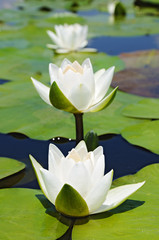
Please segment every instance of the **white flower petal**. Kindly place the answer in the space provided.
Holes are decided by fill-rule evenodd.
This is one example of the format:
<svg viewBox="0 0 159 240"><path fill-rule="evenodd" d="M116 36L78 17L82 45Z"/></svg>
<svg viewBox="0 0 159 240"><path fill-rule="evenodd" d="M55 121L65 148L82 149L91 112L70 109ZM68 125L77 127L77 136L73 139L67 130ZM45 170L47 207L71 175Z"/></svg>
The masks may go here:
<svg viewBox="0 0 159 240"><path fill-rule="evenodd" d="M57 65L50 63L49 65L49 69L50 79L51 85L54 81L57 82L58 80L58 73L59 69Z"/></svg>
<svg viewBox="0 0 159 240"><path fill-rule="evenodd" d="M105 73L105 69L103 69L105 68L101 69L94 73L94 76L95 82Z"/></svg>
<svg viewBox="0 0 159 240"><path fill-rule="evenodd" d="M84 68L88 68L86 69L90 68L92 71L92 66L91 62L89 58L88 58L84 60L82 64L83 69Z"/></svg>
<svg viewBox="0 0 159 240"><path fill-rule="evenodd" d="M71 89L70 95L68 96L67 96L70 101L73 105L73 106L80 111L86 110L90 105L92 100L92 94L90 90L83 84L80 84Z"/></svg>
<svg viewBox="0 0 159 240"><path fill-rule="evenodd" d="M49 171L55 174L55 175L60 177L61 175L61 170L60 172L61 168L60 170L61 159L64 158L63 154L61 152L54 144L50 144L49 147L48 167Z"/></svg>
<svg viewBox="0 0 159 240"><path fill-rule="evenodd" d="M114 98L118 87L114 88L116 89L112 89L114 90L108 94L110 95L108 95L99 102L91 107L87 110L84 111L87 112L96 112L101 110L111 103L112 99Z"/></svg>
<svg viewBox="0 0 159 240"><path fill-rule="evenodd" d="M48 30L47 29L47 33L52 40L57 46L62 47L62 43L61 39L58 38L52 31Z"/></svg>
<svg viewBox="0 0 159 240"><path fill-rule="evenodd" d="M50 101L49 96L50 88L46 86L40 82L36 80L33 78L31 78L32 81L34 86L42 99L48 104L52 106L51 102Z"/></svg>
<svg viewBox="0 0 159 240"><path fill-rule="evenodd" d="M83 197L85 196L88 191L90 187L90 177L89 173L86 168L84 164L81 162L79 162L75 164L71 170L69 175L68 178L67 183L77 190L81 195Z"/></svg>
<svg viewBox="0 0 159 240"><path fill-rule="evenodd" d="M94 104L98 103L106 94L110 86L113 76L115 67L112 67L110 68L106 71L98 78L96 78L95 85L95 99Z"/></svg>
<svg viewBox="0 0 159 240"><path fill-rule="evenodd" d="M62 61L61 68L63 72L68 65L72 65L72 63L66 58Z"/></svg>
<svg viewBox="0 0 159 240"><path fill-rule="evenodd" d="M47 191L46 186L45 188L45 184L41 175L40 169L42 169L42 167L35 159L32 155L29 155L31 161L37 177L40 187L44 194L47 198L49 197Z"/></svg>
<svg viewBox="0 0 159 240"><path fill-rule="evenodd" d="M120 186L110 190L107 195L106 198L106 199L100 208L92 212L92 214L103 212L114 208L118 206L122 203L130 196L135 192L141 187L142 187L145 182L141 182L141 183L132 184Z"/></svg>
<svg viewBox="0 0 159 240"><path fill-rule="evenodd" d="M83 140L79 142L75 148L78 153L81 157L82 160L86 155L88 152L85 141Z"/></svg>
<svg viewBox="0 0 159 240"><path fill-rule="evenodd" d="M46 46L50 49L57 49L59 47L56 45L50 44L46 44Z"/></svg>
<svg viewBox="0 0 159 240"><path fill-rule="evenodd" d="M56 53L63 54L68 53L70 50L62 48L58 48L60 49L56 49Z"/></svg>
<svg viewBox="0 0 159 240"><path fill-rule="evenodd" d="M93 152L95 161L97 161L99 157L103 155L103 147L101 146L97 147Z"/></svg>
<svg viewBox="0 0 159 240"><path fill-rule="evenodd" d="M101 178L93 187L89 192L85 199L86 203L87 203L89 210L90 213L94 212L94 211L100 207L106 198L107 193L110 188L112 181L113 174L113 170L111 170L111 171Z"/></svg>
<svg viewBox="0 0 159 240"><path fill-rule="evenodd" d="M104 177L105 165L105 159L104 155L101 155L98 159L94 168L94 170L91 177L92 178L92 182L96 182L101 178L102 178L103 175Z"/></svg>
<svg viewBox="0 0 159 240"><path fill-rule="evenodd" d="M55 201L57 196L61 189L63 185L63 183L52 173L47 170L41 168L40 170L42 178L46 188L48 196L48 198L54 205L55 203Z"/></svg>
<svg viewBox="0 0 159 240"><path fill-rule="evenodd" d="M96 52L97 52L97 49L93 48L83 48L81 49L82 48L78 49L78 52L89 52L87 53L91 52L89 53L93 52L91 53ZM86 43L86 45L87 45L87 44ZM83 47L84 47L84 46L83 45Z"/></svg>
<svg viewBox="0 0 159 240"><path fill-rule="evenodd" d="M72 168L75 164L75 163L74 159L68 158L63 158L62 161L62 163L60 167L61 173L61 177L59 178L63 180L61 181L64 183L66 183L67 180L69 175Z"/></svg>

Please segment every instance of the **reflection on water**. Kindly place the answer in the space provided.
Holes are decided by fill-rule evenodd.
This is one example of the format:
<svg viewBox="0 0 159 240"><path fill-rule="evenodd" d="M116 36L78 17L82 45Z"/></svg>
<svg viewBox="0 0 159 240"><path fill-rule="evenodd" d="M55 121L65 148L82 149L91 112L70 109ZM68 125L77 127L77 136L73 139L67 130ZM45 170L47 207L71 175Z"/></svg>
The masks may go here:
<svg viewBox="0 0 159 240"><path fill-rule="evenodd" d="M0 141L1 145L0 152L0 157L7 157L16 159L26 164L26 170L24 178L17 184L14 186L19 187L39 188L36 178L29 159L29 154L33 155L41 165L45 168L47 168L48 156L48 148L50 143L54 143L65 155L75 146L75 141L72 140L62 139L62 143L60 143L61 138L55 138L55 141L51 140L47 141L43 141L27 138L23 135L22 139L18 139L12 136L5 134L0 134ZM125 175L132 174L144 167L150 164L155 163L159 163L159 155L150 152L139 147L134 146L130 144L119 135L112 135L108 134L99 137L100 141L100 145L104 148L106 172L111 171L109 170L114 169L114 179Z"/></svg>

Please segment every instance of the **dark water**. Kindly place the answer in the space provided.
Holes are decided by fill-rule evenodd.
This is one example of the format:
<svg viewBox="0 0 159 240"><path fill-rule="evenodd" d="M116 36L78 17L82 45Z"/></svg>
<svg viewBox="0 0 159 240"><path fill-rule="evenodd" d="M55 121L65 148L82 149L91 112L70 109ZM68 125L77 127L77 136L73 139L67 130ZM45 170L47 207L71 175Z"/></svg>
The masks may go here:
<svg viewBox="0 0 159 240"><path fill-rule="evenodd" d="M25 163L26 165L25 175L19 183L14 186L18 187L39 188L29 158L29 154L33 155L41 165L45 168L47 168L48 154L48 148L50 143L54 143L65 155L75 146L75 141L70 141L66 139L62 139L63 143L58 143L62 140L57 138L55 140L45 141L36 140L28 138L23 138L23 135L19 135L19 139L14 136L9 135L5 134L0 134L0 141L1 145L0 152L0 157L6 157L13 158ZM105 135L100 137L99 145L103 146L106 162L106 172L114 168L114 179L125 175L132 174L136 172L145 166L150 164L159 162L159 155L150 152L142 148L134 146L130 144L126 141L119 135Z"/></svg>
<svg viewBox="0 0 159 240"><path fill-rule="evenodd" d="M88 47L95 48L100 52L104 52L110 55L118 55L122 53L135 51L142 50L159 49L159 35L157 34L153 35L135 36L127 37L129 36L114 37L116 36L103 36L94 38L90 40Z"/></svg>
<svg viewBox="0 0 159 240"><path fill-rule="evenodd" d="M0 79L0 85L4 84L11 81L12 80Z"/></svg>

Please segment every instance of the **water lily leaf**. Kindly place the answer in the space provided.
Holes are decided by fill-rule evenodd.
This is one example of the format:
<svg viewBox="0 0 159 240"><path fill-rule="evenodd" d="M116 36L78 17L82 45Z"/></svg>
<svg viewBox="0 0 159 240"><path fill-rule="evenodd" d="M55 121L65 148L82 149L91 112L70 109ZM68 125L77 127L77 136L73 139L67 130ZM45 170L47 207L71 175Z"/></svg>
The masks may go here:
<svg viewBox="0 0 159 240"><path fill-rule="evenodd" d="M25 51L27 58L25 60L27 64L24 63L20 70L11 65L13 67L8 70L6 66L4 67L9 76L14 75L15 80L17 76L17 80L0 85L0 90L1 98L0 107L1 111L0 118L1 123L0 127L0 131L4 133L13 132L20 132L30 137L38 139L49 139L56 136L61 136L71 138L75 138L75 126L72 114L64 112L48 105L42 101L32 85L30 78L31 75L47 85L49 81L48 66L45 54L39 57L40 52L40 48L34 48L36 53L35 55L30 51ZM118 91L114 101L110 106L102 111L95 114L89 113L84 115L84 123L85 133L93 129L98 134L103 134L107 132L118 133L127 126L140 122L141 120L134 119L130 120L122 115L121 111L125 105L136 102L141 99L138 97L125 94ZM78 59L81 64L85 58L90 57L95 72L101 68L107 68L113 65L117 65L116 70L123 69L124 66L122 61L117 57L112 57L103 53L95 53L91 54L81 53L74 53L65 56L72 61ZM58 55L53 57L53 62L60 65L65 55ZM15 50L10 52L16 54ZM36 62L35 56L39 58ZM7 55L9 59L9 49ZM21 53L19 51L19 57L21 57ZM65 124L63 124L63 119L65 119ZM42 75L38 74L39 70ZM18 63L20 65L20 58ZM26 71L28 66L28 72ZM40 69L42 65L42 70Z"/></svg>
<svg viewBox="0 0 159 240"><path fill-rule="evenodd" d="M159 106L159 100L157 99L144 99L135 104L131 104L124 108L123 111L123 115L130 117L140 118L149 119L159 119L159 110L158 112Z"/></svg>
<svg viewBox="0 0 159 240"><path fill-rule="evenodd" d="M2 158L1 156L0 161L0 180L1 180L9 176L19 172L25 168L25 164L14 159L8 158Z"/></svg>
<svg viewBox="0 0 159 240"><path fill-rule="evenodd" d="M128 53L124 53L120 54L120 58L124 61L125 65L125 67L129 69L132 68L148 68L146 67L152 68L156 68L158 67L159 55L159 50L151 49L153 50L137 51ZM157 41L157 37L156 35L156 39Z"/></svg>
<svg viewBox="0 0 159 240"><path fill-rule="evenodd" d="M113 187L115 187L126 184L146 181L145 185L135 193L126 201L122 205L117 208L107 212L83 218L76 219L76 220L72 233L72 240L77 239L83 240L88 239L88 240L97 239L105 240L106 235L111 239L116 240L123 238L124 239L135 239L139 240L143 238L148 239L152 238L157 240L158 236L159 210L158 200L156 196L159 194L159 190L157 187L159 183L159 164L153 164L144 168L134 175L129 175L118 179L113 182ZM71 224L71 219L63 217L59 214L58 214L53 206L45 197L40 190L30 189L2 189L0 192L0 204L4 206L0 210L1 220L0 222L1 236L4 240L8 238L15 239L48 239L46 238L56 239L64 234ZM24 216L24 211L25 213L25 219Z"/></svg>
<svg viewBox="0 0 159 240"><path fill-rule="evenodd" d="M24 177L25 173L23 170L25 169L25 164L14 159L8 158L0 157L0 188L3 188L10 187L16 184L17 183Z"/></svg>
<svg viewBox="0 0 159 240"><path fill-rule="evenodd" d="M146 181L145 185L134 194L126 201L122 205L115 209L101 214L91 216L83 221L77 220L76 225L74 226L72 239L89 240L94 239L94 240L98 239L105 240L108 235L110 239L114 240L125 239L135 239L139 240L145 238L143 239L148 239L152 238L157 240L158 236L159 212L159 208L157 196L159 193L158 185L159 183L158 173L159 175L159 164L154 164L148 166L144 168L134 175L129 175L118 179L113 182L113 187L125 184Z"/></svg>
<svg viewBox="0 0 159 240"><path fill-rule="evenodd" d="M142 123L132 126L130 126L126 128L121 131L122 136L129 142L132 144L140 146L145 148L157 154L159 154L159 144L158 146L159 139L159 133L158 135L159 127L159 122L158 120L154 120L156 121L153 121Z"/></svg>
<svg viewBox="0 0 159 240"><path fill-rule="evenodd" d="M66 224L60 223L60 215L56 211L52 204L46 199L40 190L22 189L17 189L11 188L13 189L2 189L0 192L0 203L2 207L0 209L0 214L3 220L1 220L0 225L0 234L2 239L22 240L21 239L25 240L29 239L32 240L39 239L37 240L51 239L55 240L66 232L70 223L70 219L64 219ZM62 221L62 216L61 220Z"/></svg>
<svg viewBox="0 0 159 240"><path fill-rule="evenodd" d="M159 69L157 68L135 68L133 69L126 69L117 73L114 78L112 84L113 87L119 86L119 89L122 91L146 97L151 97L158 98L159 96L159 81L158 83Z"/></svg>

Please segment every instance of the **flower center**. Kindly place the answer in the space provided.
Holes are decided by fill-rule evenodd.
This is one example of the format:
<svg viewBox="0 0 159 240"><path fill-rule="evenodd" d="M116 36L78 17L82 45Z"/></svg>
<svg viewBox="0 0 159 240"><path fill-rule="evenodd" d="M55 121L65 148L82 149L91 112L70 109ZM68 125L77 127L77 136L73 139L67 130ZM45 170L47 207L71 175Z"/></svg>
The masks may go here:
<svg viewBox="0 0 159 240"><path fill-rule="evenodd" d="M75 61L71 64L73 65L67 65L63 72L64 75L68 70L74 71L72 72L83 74L83 69L80 64L76 61Z"/></svg>

